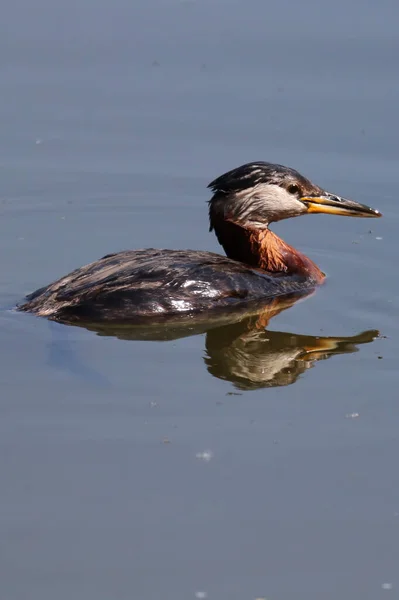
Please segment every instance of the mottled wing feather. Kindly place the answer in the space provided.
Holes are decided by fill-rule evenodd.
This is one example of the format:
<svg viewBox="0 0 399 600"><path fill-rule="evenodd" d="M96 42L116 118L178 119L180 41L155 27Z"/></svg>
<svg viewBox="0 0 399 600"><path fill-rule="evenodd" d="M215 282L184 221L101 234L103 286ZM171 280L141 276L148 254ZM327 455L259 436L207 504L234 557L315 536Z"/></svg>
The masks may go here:
<svg viewBox="0 0 399 600"><path fill-rule="evenodd" d="M80 318L123 319L180 312L196 312L224 307L278 295L282 295L304 290L304 278L282 277L251 268L241 263L210 252L148 249L122 252L105 257L75 271L31 295L21 309L52 318Z"/></svg>

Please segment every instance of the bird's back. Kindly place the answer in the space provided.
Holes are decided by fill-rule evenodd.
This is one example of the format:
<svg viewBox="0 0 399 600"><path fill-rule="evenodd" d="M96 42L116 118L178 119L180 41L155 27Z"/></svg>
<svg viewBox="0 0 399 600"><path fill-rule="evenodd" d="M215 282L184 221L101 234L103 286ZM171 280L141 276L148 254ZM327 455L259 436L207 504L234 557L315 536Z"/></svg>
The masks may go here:
<svg viewBox="0 0 399 600"><path fill-rule="evenodd" d="M97 261L76 270L46 287L41 288L27 297L27 301L18 309L56 320L68 320L133 321L137 319L163 317L171 314L197 312L227 307L275 296L301 292L312 289L318 283L302 277L268 273L214 253L203 251L146 249L126 251L108 255Z"/></svg>

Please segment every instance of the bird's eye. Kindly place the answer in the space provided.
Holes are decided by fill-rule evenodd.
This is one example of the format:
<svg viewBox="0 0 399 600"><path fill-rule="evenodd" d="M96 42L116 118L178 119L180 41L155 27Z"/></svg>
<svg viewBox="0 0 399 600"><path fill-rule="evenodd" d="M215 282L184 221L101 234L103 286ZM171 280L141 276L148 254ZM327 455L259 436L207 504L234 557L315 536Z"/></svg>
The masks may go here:
<svg viewBox="0 0 399 600"><path fill-rule="evenodd" d="M294 184L292 184L287 187L287 191L291 194L296 195L300 195L301 191L298 185Z"/></svg>

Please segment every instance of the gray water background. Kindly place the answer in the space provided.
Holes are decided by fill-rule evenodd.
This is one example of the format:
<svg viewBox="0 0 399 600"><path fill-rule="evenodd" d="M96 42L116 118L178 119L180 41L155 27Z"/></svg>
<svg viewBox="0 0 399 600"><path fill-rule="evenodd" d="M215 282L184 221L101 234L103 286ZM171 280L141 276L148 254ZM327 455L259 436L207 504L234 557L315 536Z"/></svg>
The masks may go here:
<svg viewBox="0 0 399 600"><path fill-rule="evenodd" d="M0 253L1 357L0 382L0 598L6 600L186 599L207 594L209 599L328 600L396 598L399 592L398 358L397 193L399 83L397 70L399 10L396 2L280 2L231 0L37 1L4 2L0 24ZM357 351L316 362L290 385L246 391L207 372L204 335L167 342L125 341L55 324L10 310L25 294L80 265L119 249L149 247L194 248L221 251L207 224L207 183L224 171L251 160L267 160L293 166L329 190L381 209L385 217L377 221L315 216L280 223L273 229L316 261L328 275L328 283L314 296L275 317L269 329L308 336L352 336L367 330L379 330L382 336Z"/></svg>

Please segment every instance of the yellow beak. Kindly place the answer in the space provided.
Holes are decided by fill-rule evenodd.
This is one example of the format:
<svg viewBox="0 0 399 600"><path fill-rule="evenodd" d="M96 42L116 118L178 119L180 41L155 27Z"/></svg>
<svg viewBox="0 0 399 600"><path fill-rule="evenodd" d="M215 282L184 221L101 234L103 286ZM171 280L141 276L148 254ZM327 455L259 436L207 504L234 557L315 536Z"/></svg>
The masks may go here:
<svg viewBox="0 0 399 600"><path fill-rule="evenodd" d="M307 213L323 213L335 215L370 218L382 217L382 215L379 211L362 204L326 192L318 196L312 196L302 197L301 200L307 207Z"/></svg>

